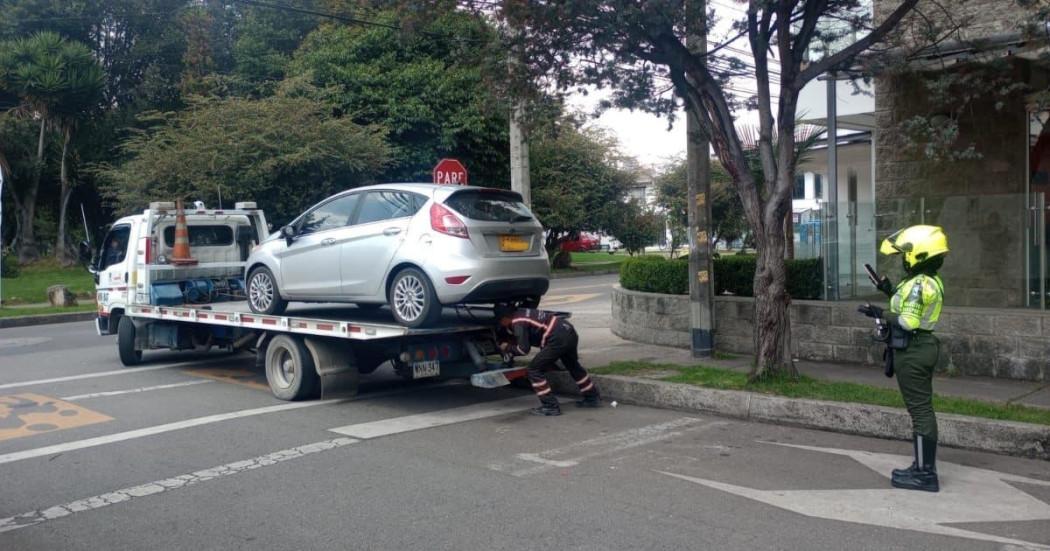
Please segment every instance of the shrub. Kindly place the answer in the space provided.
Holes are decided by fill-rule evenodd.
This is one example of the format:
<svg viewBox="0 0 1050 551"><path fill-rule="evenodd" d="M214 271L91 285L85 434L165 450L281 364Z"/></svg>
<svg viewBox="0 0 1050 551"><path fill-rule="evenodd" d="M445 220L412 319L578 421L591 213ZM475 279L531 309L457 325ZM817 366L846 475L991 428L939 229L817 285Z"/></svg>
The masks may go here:
<svg viewBox="0 0 1050 551"><path fill-rule="evenodd" d="M20 266L16 257L11 251L5 250L0 253L0 270L3 278L14 278L19 276L20 272Z"/></svg>
<svg viewBox="0 0 1050 551"><path fill-rule="evenodd" d="M667 260L661 257L646 256L624 260L620 268L620 283L626 289L648 292L667 294L688 294L688 259Z"/></svg>
<svg viewBox="0 0 1050 551"><path fill-rule="evenodd" d="M621 264L620 283L623 288L637 291L670 294L688 294L689 274L688 259L684 258L668 261L659 256L628 259ZM754 295L753 288L756 259L753 255L731 255L714 258L715 292L720 295L729 294L748 297ZM820 299L822 295L822 264L820 259L787 260L787 285L790 296L796 299Z"/></svg>

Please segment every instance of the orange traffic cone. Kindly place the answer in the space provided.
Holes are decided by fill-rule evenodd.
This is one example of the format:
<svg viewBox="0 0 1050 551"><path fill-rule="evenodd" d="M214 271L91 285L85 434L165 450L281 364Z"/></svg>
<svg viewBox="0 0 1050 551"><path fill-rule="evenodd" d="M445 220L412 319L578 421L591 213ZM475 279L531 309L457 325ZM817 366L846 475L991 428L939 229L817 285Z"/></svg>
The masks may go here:
<svg viewBox="0 0 1050 551"><path fill-rule="evenodd" d="M170 258L171 264L182 266L188 266L195 265L199 262L191 257L188 233L188 228L182 202L181 200L176 200L176 223L174 235L174 243L173 252Z"/></svg>

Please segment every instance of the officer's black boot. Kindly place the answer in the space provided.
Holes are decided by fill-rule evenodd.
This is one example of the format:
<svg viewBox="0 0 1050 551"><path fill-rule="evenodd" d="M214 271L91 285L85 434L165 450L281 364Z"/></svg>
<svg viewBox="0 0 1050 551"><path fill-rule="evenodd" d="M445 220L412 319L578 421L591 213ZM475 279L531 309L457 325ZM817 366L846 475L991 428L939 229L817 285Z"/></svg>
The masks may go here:
<svg viewBox="0 0 1050 551"><path fill-rule="evenodd" d="M917 462L916 469L910 472L894 473L891 482L894 487L932 492L939 492L939 482L936 469L936 454L937 444L936 440L917 435L919 453L916 458Z"/></svg>
<svg viewBox="0 0 1050 551"><path fill-rule="evenodd" d="M913 437L912 441L913 445L913 461L909 468L901 469L894 469L892 472L892 477L909 476L917 469L919 459L921 452L921 436L913 433Z"/></svg>
<svg viewBox="0 0 1050 551"><path fill-rule="evenodd" d="M534 415L547 416L557 416L562 414L558 400L550 394L539 397L542 405L529 411Z"/></svg>
<svg viewBox="0 0 1050 551"><path fill-rule="evenodd" d="M595 389L582 395L582 400L575 401L576 407L587 408L596 408L601 407L600 395L597 389Z"/></svg>

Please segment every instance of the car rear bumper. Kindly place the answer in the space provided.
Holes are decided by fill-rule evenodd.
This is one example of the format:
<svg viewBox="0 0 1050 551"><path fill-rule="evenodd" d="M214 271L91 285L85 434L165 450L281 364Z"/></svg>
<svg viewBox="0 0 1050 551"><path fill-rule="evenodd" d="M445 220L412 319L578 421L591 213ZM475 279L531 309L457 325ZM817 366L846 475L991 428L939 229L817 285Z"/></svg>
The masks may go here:
<svg viewBox="0 0 1050 551"><path fill-rule="evenodd" d="M476 287L458 302L469 303L491 303L531 297L541 297L546 293L549 287L549 280L545 278L517 278L484 282Z"/></svg>

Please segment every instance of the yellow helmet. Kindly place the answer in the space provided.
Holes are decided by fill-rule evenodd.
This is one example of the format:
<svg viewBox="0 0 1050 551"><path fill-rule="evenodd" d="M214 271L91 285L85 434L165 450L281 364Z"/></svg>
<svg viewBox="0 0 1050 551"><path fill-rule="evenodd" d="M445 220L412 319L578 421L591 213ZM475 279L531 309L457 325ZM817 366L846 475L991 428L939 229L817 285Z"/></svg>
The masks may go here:
<svg viewBox="0 0 1050 551"><path fill-rule="evenodd" d="M881 244L880 252L886 255L903 254L905 265L910 268L921 262L940 255L946 254L949 250L946 235L941 227L936 226L922 225L917 225L900 230L886 238Z"/></svg>

